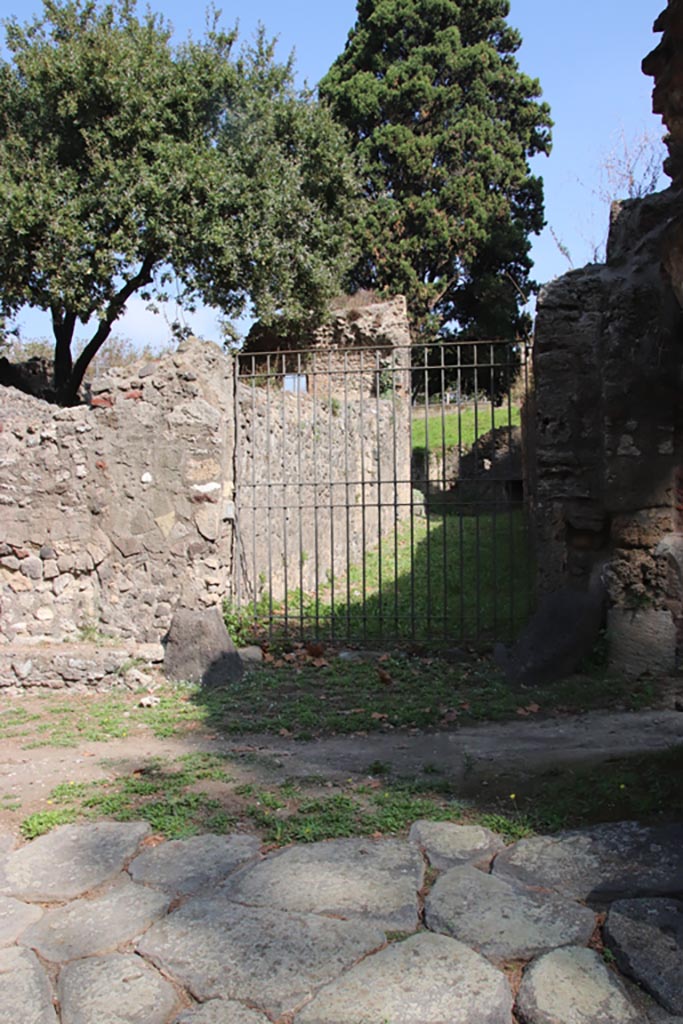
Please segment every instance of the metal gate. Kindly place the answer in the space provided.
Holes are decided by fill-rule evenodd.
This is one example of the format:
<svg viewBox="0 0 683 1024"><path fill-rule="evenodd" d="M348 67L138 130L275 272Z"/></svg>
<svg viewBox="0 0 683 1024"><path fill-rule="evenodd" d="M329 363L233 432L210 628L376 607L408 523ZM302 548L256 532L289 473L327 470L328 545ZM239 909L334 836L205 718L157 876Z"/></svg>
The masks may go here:
<svg viewBox="0 0 683 1024"><path fill-rule="evenodd" d="M524 346L500 342L462 342L425 346L296 350L237 356L236 394L234 602L241 616L272 636L367 641L382 638L453 641L511 637L528 615L533 577L527 526L521 423L527 390L527 352Z"/></svg>

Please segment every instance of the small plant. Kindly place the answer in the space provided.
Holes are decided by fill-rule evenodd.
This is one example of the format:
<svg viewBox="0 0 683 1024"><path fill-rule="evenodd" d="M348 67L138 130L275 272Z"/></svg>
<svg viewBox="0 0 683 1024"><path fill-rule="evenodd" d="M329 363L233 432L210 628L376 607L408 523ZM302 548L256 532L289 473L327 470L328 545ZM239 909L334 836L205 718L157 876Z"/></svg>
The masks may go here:
<svg viewBox="0 0 683 1024"><path fill-rule="evenodd" d="M53 810L37 812L24 819L19 827L23 837L28 840L34 839L48 832L57 826L74 822L78 815L76 810L72 808L62 808Z"/></svg>
<svg viewBox="0 0 683 1024"><path fill-rule="evenodd" d="M339 399L333 396L330 400L330 410L333 417L339 417L341 414L342 405Z"/></svg>

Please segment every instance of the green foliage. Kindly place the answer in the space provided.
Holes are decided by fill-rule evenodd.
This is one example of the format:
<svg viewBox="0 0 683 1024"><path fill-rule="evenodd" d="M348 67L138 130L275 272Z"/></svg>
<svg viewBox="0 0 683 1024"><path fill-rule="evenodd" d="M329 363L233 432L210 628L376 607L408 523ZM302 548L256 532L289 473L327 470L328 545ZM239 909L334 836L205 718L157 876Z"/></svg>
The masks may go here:
<svg viewBox="0 0 683 1024"><path fill-rule="evenodd" d="M0 62L0 316L13 316L25 303L50 312L55 336L55 384L57 401L73 403L85 371L133 293L162 300L173 282L180 302L190 308L199 299L221 307L229 316L240 313L250 297L255 313L267 321L278 312L296 321L322 309L347 261L348 238L344 228L357 188L343 132L310 95L295 92L291 64L278 65L263 33L252 47L235 56L236 32L220 30L214 17L202 40L171 46L169 25L150 11L138 19L131 0L116 0L106 5L88 0L44 0L43 14L25 26L12 19L5 24L8 59ZM99 326L74 362L72 344L77 320L85 324L93 317Z"/></svg>
<svg viewBox="0 0 683 1024"><path fill-rule="evenodd" d="M527 158L550 149L550 121L548 105L537 102L540 84L520 71L514 56L521 43L519 33L508 25L509 0L358 0L358 18L345 47L320 85L320 94L354 137L369 205L363 219L360 254L349 284L406 294L413 325L428 337L438 328L455 321L460 329L486 337L510 336L522 323L519 309L530 286L529 233L538 233L543 226L542 181L530 174Z"/></svg>
<svg viewBox="0 0 683 1024"><path fill-rule="evenodd" d="M495 427L519 426L521 413L519 407L513 405L509 413L507 406L495 407L492 418L490 405L478 410L475 424L475 410L471 407L452 412L431 412L425 407L424 416L420 410L413 411L412 432L412 452L439 451L458 447L461 451L470 449L476 439Z"/></svg>
<svg viewBox="0 0 683 1024"><path fill-rule="evenodd" d="M78 816L76 810L71 808L62 808L53 810L37 812L29 816L21 822L20 829L23 837L28 840L34 839L46 833L57 826L74 822Z"/></svg>

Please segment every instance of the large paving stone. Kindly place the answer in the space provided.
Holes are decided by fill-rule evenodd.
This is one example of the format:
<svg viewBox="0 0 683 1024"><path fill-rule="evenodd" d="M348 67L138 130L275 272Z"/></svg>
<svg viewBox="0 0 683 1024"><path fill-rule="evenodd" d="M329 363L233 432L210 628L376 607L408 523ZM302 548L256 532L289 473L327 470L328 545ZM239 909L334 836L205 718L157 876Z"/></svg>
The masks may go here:
<svg viewBox="0 0 683 1024"><path fill-rule="evenodd" d="M14 849L15 843L12 835L5 833L0 833L0 866L2 863L4 858Z"/></svg>
<svg viewBox="0 0 683 1024"><path fill-rule="evenodd" d="M62 962L114 951L119 945L140 935L164 914L170 902L168 895L134 884L124 874L103 894L91 899L79 899L47 912L40 922L25 930L19 943L32 948L48 961Z"/></svg>
<svg viewBox="0 0 683 1024"><path fill-rule="evenodd" d="M264 1015L231 1000L212 1000L200 1006L183 1012L175 1019L174 1024L268 1024L268 1019Z"/></svg>
<svg viewBox="0 0 683 1024"><path fill-rule="evenodd" d="M320 986L330 981L368 952L384 943L384 934L375 927L310 915L293 915L278 909L246 908L223 897L192 899L149 930L138 944L138 950L189 989L194 997L202 1002L217 997L249 1003L275 1018L297 1008Z"/></svg>
<svg viewBox="0 0 683 1024"><path fill-rule="evenodd" d="M683 1013L683 902L666 898L620 900L612 904L605 925L605 941L614 954L621 970L640 984L649 992L671 1013Z"/></svg>
<svg viewBox="0 0 683 1024"><path fill-rule="evenodd" d="M629 999L624 988L613 973L609 971L598 954L592 950L583 948L567 948L556 950L541 957L528 968L523 977L517 1000L517 1013L524 1024L642 1024L640 1015Z"/></svg>
<svg viewBox="0 0 683 1024"><path fill-rule="evenodd" d="M165 1024L178 1002L174 987L141 959L134 955L113 954L105 957L96 957L75 961L65 966L59 974L58 991L61 1007L62 1024L151 1024Z"/></svg>
<svg viewBox="0 0 683 1024"><path fill-rule="evenodd" d="M57 1017L53 1004L53 993L46 974L34 953L14 947L0 950L0 1024L57 1024Z"/></svg>
<svg viewBox="0 0 683 1024"><path fill-rule="evenodd" d="M587 908L556 896L527 891L502 879L486 874L469 865L452 868L438 879L426 901L425 907L426 923L431 930L448 934L496 960L513 959L527 959L560 946L587 944L595 927L595 914Z"/></svg>
<svg viewBox="0 0 683 1024"><path fill-rule="evenodd" d="M463 944L444 936L422 933L395 944L364 960L347 973L320 991L316 997L295 1019L295 1024L379 1024L386 1021L393 1024L510 1024L512 1005L511 992L505 976L478 954Z"/></svg>
<svg viewBox="0 0 683 1024"><path fill-rule="evenodd" d="M444 871L461 864L470 863L476 866L488 866L493 856L505 848L503 840L492 831L481 826L465 826L452 823L421 820L414 823L410 831L409 840L425 851L432 867L439 871Z"/></svg>
<svg viewBox="0 0 683 1024"><path fill-rule="evenodd" d="M575 898L600 902L637 896L674 894L683 891L683 824L645 827L633 822L623 822L522 840L496 856L493 866L494 875L552 889Z"/></svg>
<svg viewBox="0 0 683 1024"><path fill-rule="evenodd" d="M43 909L8 897L0 896L0 946L5 946L14 943L21 933L30 925L40 920L43 914Z"/></svg>
<svg viewBox="0 0 683 1024"><path fill-rule="evenodd" d="M62 826L10 854L0 874L0 892L31 901L60 901L74 898L105 882L121 871L127 861L136 851L140 842L149 831L149 825L143 822L124 823L110 822L99 822L95 824Z"/></svg>
<svg viewBox="0 0 683 1024"><path fill-rule="evenodd" d="M226 835L202 835L183 840L170 841L144 851L131 862L128 869L134 881L157 887L175 895L193 895L215 886L243 864L258 854L260 846L259 840L254 836L242 834Z"/></svg>
<svg viewBox="0 0 683 1024"><path fill-rule="evenodd" d="M418 924L417 890L423 885L424 863L418 850L402 840L344 839L289 848L235 874L222 886L222 891L232 900L258 906L272 906L295 912L327 914L347 919L363 917L382 929L414 931Z"/></svg>

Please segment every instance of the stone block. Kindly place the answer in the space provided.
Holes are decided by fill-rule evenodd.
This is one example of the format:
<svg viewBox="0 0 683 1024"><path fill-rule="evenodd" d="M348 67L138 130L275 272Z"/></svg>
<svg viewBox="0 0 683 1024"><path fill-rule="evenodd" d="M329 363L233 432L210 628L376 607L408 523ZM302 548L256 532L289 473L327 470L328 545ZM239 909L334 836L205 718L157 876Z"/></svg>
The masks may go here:
<svg viewBox="0 0 683 1024"><path fill-rule="evenodd" d="M205 611L198 611L188 608L178 608L175 612L165 642L164 672L170 680L200 683L209 686L218 686L241 679L243 672L243 666L233 642L228 632L219 609L215 607Z"/></svg>
<svg viewBox="0 0 683 1024"><path fill-rule="evenodd" d="M672 613L665 609L645 608L633 610L614 607L609 609L607 630L610 667L629 676L637 677L645 673L671 673L675 671L676 661L676 626Z"/></svg>

